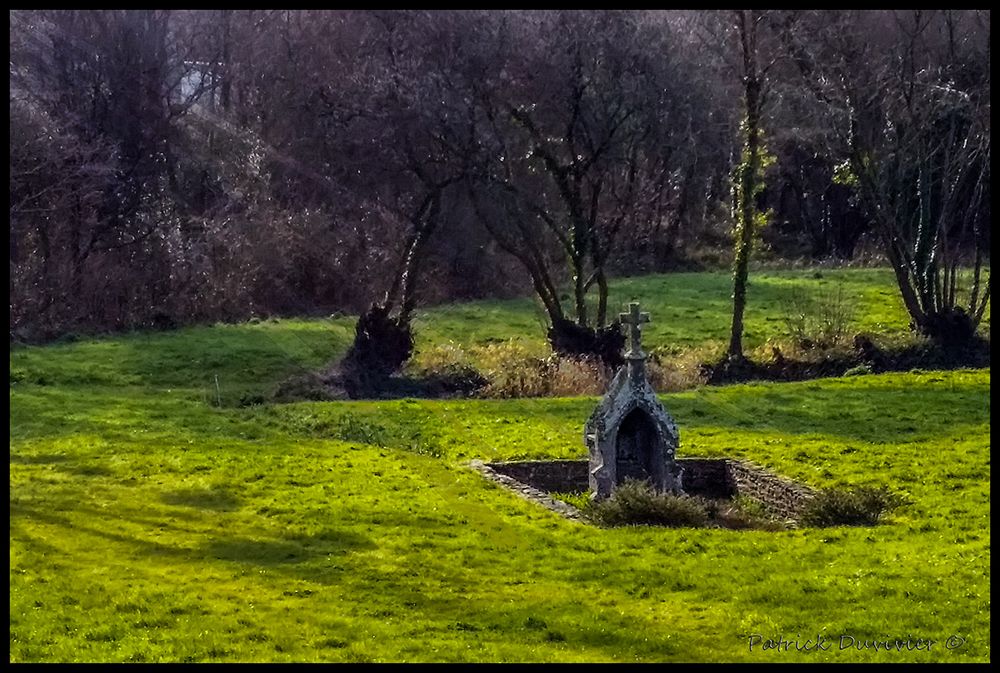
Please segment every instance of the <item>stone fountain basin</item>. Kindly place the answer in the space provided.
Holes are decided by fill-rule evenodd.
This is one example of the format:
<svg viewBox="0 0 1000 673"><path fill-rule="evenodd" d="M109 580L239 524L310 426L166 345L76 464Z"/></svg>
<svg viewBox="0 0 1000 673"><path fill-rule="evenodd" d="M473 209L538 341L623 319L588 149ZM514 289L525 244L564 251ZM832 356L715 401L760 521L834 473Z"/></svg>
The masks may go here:
<svg viewBox="0 0 1000 673"><path fill-rule="evenodd" d="M777 475L746 460L727 458L692 458L677 458L677 464L683 469L682 488L686 494L714 499L727 499L742 495L759 503L776 516L782 518L796 518L808 501L815 496L815 491L804 485ZM585 492L589 490L588 471L590 462L586 459L490 462L472 461L471 466L492 480L514 490L518 494L573 520L583 520L580 512L573 506L551 497L551 493Z"/></svg>

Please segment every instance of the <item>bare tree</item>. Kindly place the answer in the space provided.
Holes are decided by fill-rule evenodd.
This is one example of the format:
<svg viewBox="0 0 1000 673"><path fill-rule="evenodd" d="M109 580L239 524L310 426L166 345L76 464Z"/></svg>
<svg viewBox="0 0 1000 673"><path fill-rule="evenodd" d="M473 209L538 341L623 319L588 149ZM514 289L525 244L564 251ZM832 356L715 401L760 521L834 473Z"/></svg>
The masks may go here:
<svg viewBox="0 0 1000 673"><path fill-rule="evenodd" d="M983 275L984 259L988 259L990 173L989 12L912 11L812 13L792 14L786 21L783 38L811 93L827 115L835 150L843 159L839 179L855 188L875 226L914 328L946 344L962 344L972 337L990 299L990 274ZM963 279L960 267L971 264L971 278ZM960 291L968 283L964 300Z"/></svg>
<svg viewBox="0 0 1000 673"><path fill-rule="evenodd" d="M137 315L149 319L170 299L170 254L161 236L182 214L174 197L180 194L174 151L180 120L197 93L180 91L190 68L172 13L159 11L18 11L11 13L11 92L12 124L51 139L44 153L55 182L48 192L29 198L21 192L12 202L11 231L35 231L45 251L40 271L53 324L83 315L102 317L121 327ZM120 290L116 297L101 292L85 293L95 283ZM131 263L141 262L134 267L143 271L118 285ZM12 146L12 163L21 164L20 151L28 145ZM20 193L31 181L15 178L11 188Z"/></svg>
<svg viewBox="0 0 1000 673"><path fill-rule="evenodd" d="M420 271L429 240L440 227L448 194L466 176L471 127L469 83L477 79L472 28L466 31L467 17L459 13L399 12L364 13L356 26L363 34L351 62L349 83L332 81L318 91L323 116L327 118L328 150L338 153L327 160L339 164L331 173L379 218L392 224L397 236L395 253L387 261L385 293L359 320L354 344L345 359L344 368L357 374L368 373L384 376L399 368L412 352L411 319L418 297Z"/></svg>
<svg viewBox="0 0 1000 673"><path fill-rule="evenodd" d="M608 327L608 263L621 238L658 215L666 199L674 152L684 136L670 127L686 123L679 113L677 80L671 79L670 45L663 42L664 28L642 20L641 14L617 12L548 12L494 16L498 39L491 59L501 66L475 88L483 146L475 182L469 186L477 214L503 250L517 258L526 269L550 322L549 340L558 352L599 354L616 361L621 339L616 329ZM569 307L564 306L560 286L565 271L572 289ZM596 289L596 307L587 298Z"/></svg>

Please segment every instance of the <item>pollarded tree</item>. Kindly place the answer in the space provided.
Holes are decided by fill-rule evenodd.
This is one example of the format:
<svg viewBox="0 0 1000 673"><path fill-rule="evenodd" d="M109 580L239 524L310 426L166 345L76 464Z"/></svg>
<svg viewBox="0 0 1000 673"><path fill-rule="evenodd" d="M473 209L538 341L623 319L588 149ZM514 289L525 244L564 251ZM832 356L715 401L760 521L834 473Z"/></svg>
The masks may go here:
<svg viewBox="0 0 1000 673"><path fill-rule="evenodd" d="M459 12L377 12L357 14L358 48L349 56L348 80L330 81L318 91L318 108L327 121L325 142L332 175L353 193L360 209L368 211L371 218L386 221L396 234L394 250L385 251L386 270L372 270L382 274L385 293L358 321L355 340L343 363L350 374L384 376L398 369L409 357L413 347L411 320L418 298L420 272L429 240L442 224L447 199L467 173L471 137L471 83L479 79L475 28L469 25L469 17Z"/></svg>
<svg viewBox="0 0 1000 673"><path fill-rule="evenodd" d="M319 277L317 284L348 286L352 296L378 295L357 322L356 338L342 366L357 394L365 394L403 364L412 351L411 318L420 294L421 270L430 239L448 215L449 193L463 176L468 158L469 97L464 83L476 80L475 36L464 14L456 12L270 10L212 15L215 32L230 58L211 72L219 90L215 116L219 131L233 127L255 140L269 179L266 201L254 204L256 209L273 209L289 221L313 217L330 224L298 258L327 257L318 263L300 264L288 271L306 280Z"/></svg>

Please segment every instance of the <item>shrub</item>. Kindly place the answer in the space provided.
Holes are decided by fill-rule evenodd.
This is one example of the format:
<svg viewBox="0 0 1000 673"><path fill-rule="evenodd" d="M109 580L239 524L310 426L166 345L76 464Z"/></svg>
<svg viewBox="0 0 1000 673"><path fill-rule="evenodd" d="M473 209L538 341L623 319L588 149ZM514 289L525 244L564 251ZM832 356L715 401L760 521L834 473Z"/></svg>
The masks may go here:
<svg viewBox="0 0 1000 673"><path fill-rule="evenodd" d="M468 369L475 369L470 356L461 346L453 341L449 341L445 343L422 347L416 352L410 362L409 369L421 376L461 371Z"/></svg>
<svg viewBox="0 0 1000 673"><path fill-rule="evenodd" d="M598 524L607 526L646 525L657 525L671 527L701 527L709 524L709 514L703 499L684 495L656 494L645 481L627 480L608 498L601 501L590 501L584 510L585 514Z"/></svg>
<svg viewBox="0 0 1000 673"><path fill-rule="evenodd" d="M873 373L871 366L867 364L862 364L856 366L849 369L844 372L844 376L852 376L865 375Z"/></svg>
<svg viewBox="0 0 1000 673"><path fill-rule="evenodd" d="M549 366L546 373L548 378L547 384L548 394L555 396L599 395L604 393L615 370L607 365L597 358L591 357L582 357L576 358L553 355L549 359Z"/></svg>
<svg viewBox="0 0 1000 673"><path fill-rule="evenodd" d="M558 359L542 355L539 351L513 339L497 344L492 344L476 349L475 355L481 370L489 383L483 393L485 397L512 398L517 397L544 396L550 394L553 368L557 367Z"/></svg>
<svg viewBox="0 0 1000 673"><path fill-rule="evenodd" d="M659 393L675 392L694 388L705 384L707 380L702 364L706 357L712 357L719 349L714 346L690 348L681 350L661 347L652 349L646 365L647 378L654 389Z"/></svg>
<svg viewBox="0 0 1000 673"><path fill-rule="evenodd" d="M856 308L854 302L850 301L842 285L837 285L835 289L814 297L800 287L793 288L781 303L782 317L789 335L797 345L804 349L816 347L830 348L844 343L854 319Z"/></svg>
<svg viewBox="0 0 1000 673"><path fill-rule="evenodd" d="M776 519L762 503L742 495L737 495L731 502L721 505L717 503L714 511L710 511L710 516L720 527L737 530L762 530L773 531L788 530L790 522L783 521Z"/></svg>
<svg viewBox="0 0 1000 673"><path fill-rule="evenodd" d="M465 395L475 395L490 382L472 361L471 356L456 343L450 341L446 343L422 348L413 356L407 368L408 373L422 379L424 385L441 392L459 392Z"/></svg>
<svg viewBox="0 0 1000 673"><path fill-rule="evenodd" d="M422 348L414 357L410 370L417 375L426 379L458 379L478 382L483 388L478 392L482 397L506 398L549 395L553 388L553 380L558 377L559 359L550 354L546 356L546 347L533 347L514 339L472 348L467 351L454 342Z"/></svg>
<svg viewBox="0 0 1000 673"><path fill-rule="evenodd" d="M865 525L876 525L883 515L906 503L905 498L882 487L878 488L860 487L850 491L834 489L828 489L821 492L806 506L800 518L801 523L808 526L821 527Z"/></svg>

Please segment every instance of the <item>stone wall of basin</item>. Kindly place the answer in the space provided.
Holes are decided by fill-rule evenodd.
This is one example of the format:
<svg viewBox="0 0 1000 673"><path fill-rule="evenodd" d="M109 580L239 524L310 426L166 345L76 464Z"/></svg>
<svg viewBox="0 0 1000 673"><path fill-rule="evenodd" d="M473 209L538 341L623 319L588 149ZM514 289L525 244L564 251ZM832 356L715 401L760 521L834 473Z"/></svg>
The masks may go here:
<svg viewBox="0 0 1000 673"><path fill-rule="evenodd" d="M732 459L682 458L676 461L683 469L682 485L687 494L715 498L729 498L740 495L760 503L778 517L795 518L815 492L802 484L780 477L748 461ZM585 460L553 460L549 461L521 461L477 463L489 471L507 477L500 482L510 485L512 481L543 493L564 492L582 492L588 490L588 476L589 462Z"/></svg>
<svg viewBox="0 0 1000 673"><path fill-rule="evenodd" d="M810 499L815 496L815 491L799 483L778 476L747 461L737 460L727 460L727 478L735 494L742 495L760 503L777 515L784 518L796 518Z"/></svg>

